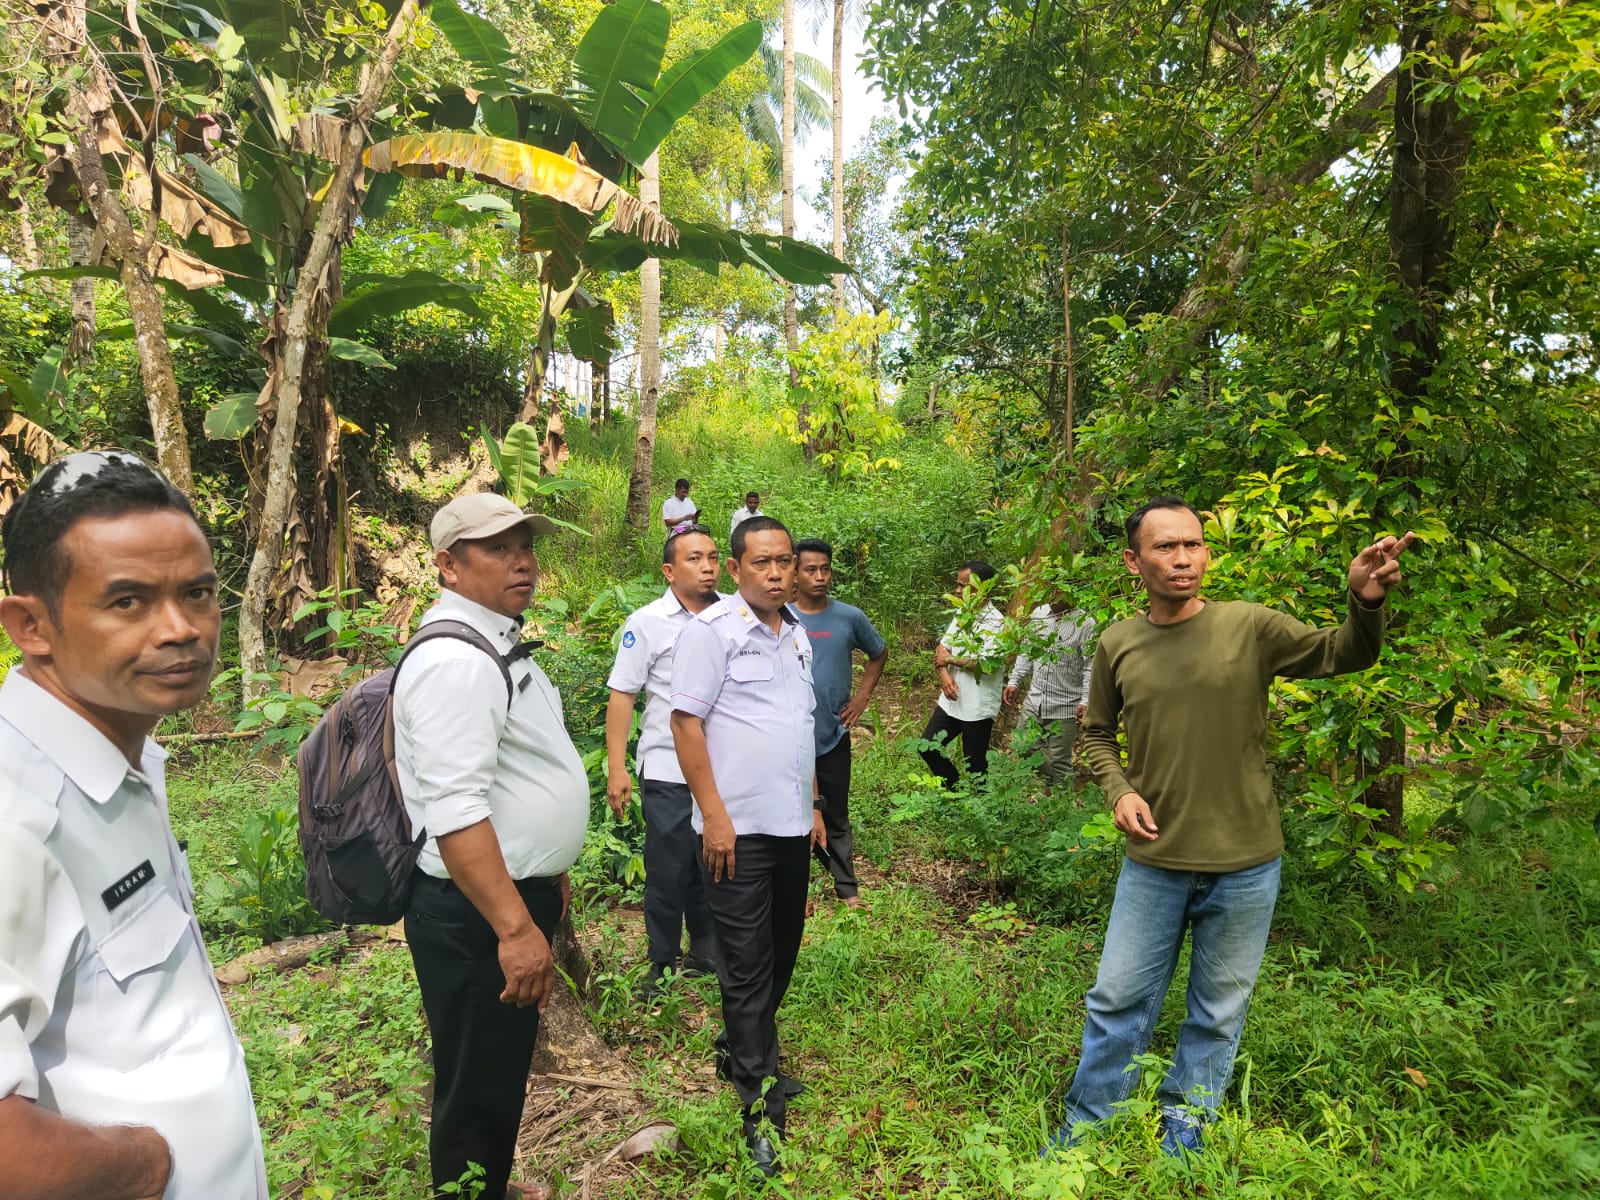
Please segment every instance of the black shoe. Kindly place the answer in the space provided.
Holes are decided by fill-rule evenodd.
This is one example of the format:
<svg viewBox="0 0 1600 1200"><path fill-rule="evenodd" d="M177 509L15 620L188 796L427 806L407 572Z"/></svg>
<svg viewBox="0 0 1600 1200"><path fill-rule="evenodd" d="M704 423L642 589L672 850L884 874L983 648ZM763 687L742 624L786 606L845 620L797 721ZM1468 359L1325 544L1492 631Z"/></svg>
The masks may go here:
<svg viewBox="0 0 1600 1200"><path fill-rule="evenodd" d="M636 990L636 998L643 1004L653 1004L661 1000L669 990L670 984L667 973L668 968L658 964L652 964L648 974Z"/></svg>
<svg viewBox="0 0 1600 1200"><path fill-rule="evenodd" d="M683 958L679 972L686 977L710 976L714 978L717 974L717 964L714 959L706 956L697 955L691 952Z"/></svg>
<svg viewBox="0 0 1600 1200"><path fill-rule="evenodd" d="M770 1179L779 1173L778 1149L774 1141L763 1133L747 1133L745 1139L755 1170L764 1179Z"/></svg>

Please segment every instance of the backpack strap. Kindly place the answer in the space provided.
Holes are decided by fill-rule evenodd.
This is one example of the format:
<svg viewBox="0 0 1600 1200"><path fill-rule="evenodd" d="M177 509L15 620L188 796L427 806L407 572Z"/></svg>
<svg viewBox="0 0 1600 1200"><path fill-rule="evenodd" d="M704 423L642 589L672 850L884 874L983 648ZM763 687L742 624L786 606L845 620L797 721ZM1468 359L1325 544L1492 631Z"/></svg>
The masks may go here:
<svg viewBox="0 0 1600 1200"><path fill-rule="evenodd" d="M508 664L511 654L504 655L480 632L469 624L459 620L445 618L424 623L410 639L394 669L396 682L402 666L412 651L428 641L446 638L467 643L481 650L493 660L498 667L506 687L508 706L514 698L514 687Z"/></svg>

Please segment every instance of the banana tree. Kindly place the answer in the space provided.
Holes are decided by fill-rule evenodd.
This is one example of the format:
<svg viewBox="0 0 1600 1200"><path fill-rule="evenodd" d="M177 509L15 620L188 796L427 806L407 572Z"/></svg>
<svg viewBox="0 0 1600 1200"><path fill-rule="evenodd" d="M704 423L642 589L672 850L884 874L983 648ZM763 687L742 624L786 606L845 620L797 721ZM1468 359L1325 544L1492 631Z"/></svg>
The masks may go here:
<svg viewBox="0 0 1600 1200"><path fill-rule="evenodd" d="M537 260L542 297L541 316L517 419L532 423L540 412L545 373L561 321L592 274L639 269L648 258L679 259L715 272L722 265L751 265L789 283L819 284L845 268L831 256L794 239L664 218L626 190L676 123L756 52L763 37L759 21L746 22L712 45L661 70L672 19L664 6L651 0L616 0L602 9L574 52L571 84L563 95L519 89L505 82L502 66L509 51L500 32L473 14L462 13L459 31L443 27L456 51L482 75L471 88L439 97L455 124L469 105L474 113L471 132L430 132L373 146L366 159L372 169L436 176L456 171L519 192L520 247ZM614 339L607 310L584 307L569 325L569 344L577 356L605 366ZM640 476L648 483L654 431L642 422L629 506L631 520ZM609 221L602 215L615 187L616 212ZM547 429L545 460L551 461L554 439ZM560 413L551 414L558 435Z"/></svg>

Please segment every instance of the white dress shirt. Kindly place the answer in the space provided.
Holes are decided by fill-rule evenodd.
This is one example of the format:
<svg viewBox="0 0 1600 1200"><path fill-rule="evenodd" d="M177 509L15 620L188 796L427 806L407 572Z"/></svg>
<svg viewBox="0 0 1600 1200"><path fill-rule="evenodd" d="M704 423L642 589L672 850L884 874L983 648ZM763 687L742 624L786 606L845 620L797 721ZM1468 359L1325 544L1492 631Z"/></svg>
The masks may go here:
<svg viewBox="0 0 1600 1200"><path fill-rule="evenodd" d="M949 667L958 688L958 696L953 701L941 693L937 705L955 720L974 721L994 718L1000 710L1005 676L1000 656L1000 637L1004 628L1004 617L992 603L984 605L968 629L963 629L960 615L953 619L940 641L959 658L979 660L976 667Z"/></svg>
<svg viewBox="0 0 1600 1200"><path fill-rule="evenodd" d="M644 690L647 698L635 754L639 778L659 782L685 783L670 727L673 652L677 636L693 617L669 587L664 595L632 613L624 625L612 671L606 685L614 691L635 695Z"/></svg>
<svg viewBox="0 0 1600 1200"><path fill-rule="evenodd" d="M730 528L730 540L733 532L745 521L754 517L767 515L759 507L753 511L749 509L747 505L742 505L732 513Z"/></svg>
<svg viewBox="0 0 1600 1200"><path fill-rule="evenodd" d="M672 708L702 718L714 782L737 835L806 836L812 831L814 764L812 650L807 634L786 610L778 633L756 618L743 600L736 596L724 598L696 616L680 632L674 654ZM697 800L690 815L694 830L703 833L703 817Z"/></svg>
<svg viewBox="0 0 1600 1200"><path fill-rule="evenodd" d="M168 824L163 750L147 739L137 772L103 734L15 668L0 687L0 1097L19 1095L80 1123L151 1125L167 1139L174 1167L163 1200L267 1200L261 1140L243 1057L195 921L187 869Z"/></svg>
<svg viewBox="0 0 1600 1200"><path fill-rule="evenodd" d="M435 638L409 655L395 683L394 702L396 764L409 819L428 834L417 864L426 873L440 879L449 875L438 852L437 838L490 819L512 879L559 876L575 862L582 848L589 814L589 785L582 761L565 729L560 695L539 666L522 657L509 665L514 693L508 708L505 681L497 665L480 649L454 638ZM446 589L422 622L448 618L470 624L505 653L519 644L521 624Z"/></svg>
<svg viewBox="0 0 1600 1200"><path fill-rule="evenodd" d="M1032 639L1045 648L1033 654L1019 653L1006 685L1018 688L1032 676L1032 682L1022 712L1043 720L1075 719L1077 707L1086 704L1090 684L1096 626L1095 621L1080 609L1069 609L1055 615L1048 603L1034 607L1029 616Z"/></svg>

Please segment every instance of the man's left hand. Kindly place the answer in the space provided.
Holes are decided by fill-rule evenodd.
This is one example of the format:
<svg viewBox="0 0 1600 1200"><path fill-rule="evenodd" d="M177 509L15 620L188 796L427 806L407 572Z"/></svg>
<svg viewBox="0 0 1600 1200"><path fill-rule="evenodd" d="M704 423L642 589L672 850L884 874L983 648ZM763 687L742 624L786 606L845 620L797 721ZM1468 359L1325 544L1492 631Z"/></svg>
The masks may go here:
<svg viewBox="0 0 1600 1200"><path fill-rule="evenodd" d="M1075 710L1075 721L1081 725L1086 715L1086 704L1078 704Z"/></svg>
<svg viewBox="0 0 1600 1200"><path fill-rule="evenodd" d="M1401 581L1401 573L1398 561L1400 556L1415 541L1415 535L1409 531L1402 537L1385 536L1361 551L1351 562L1348 573L1349 589L1364 603L1375 606L1384 600L1390 590Z"/></svg>
<svg viewBox="0 0 1600 1200"><path fill-rule="evenodd" d="M841 709L839 715L841 723L846 729L852 728L861 718L868 703L868 697L858 694L851 697Z"/></svg>
<svg viewBox="0 0 1600 1200"><path fill-rule="evenodd" d="M827 837L822 810L813 808L813 827L811 835L811 841L813 848L820 848L826 851L827 845Z"/></svg>

